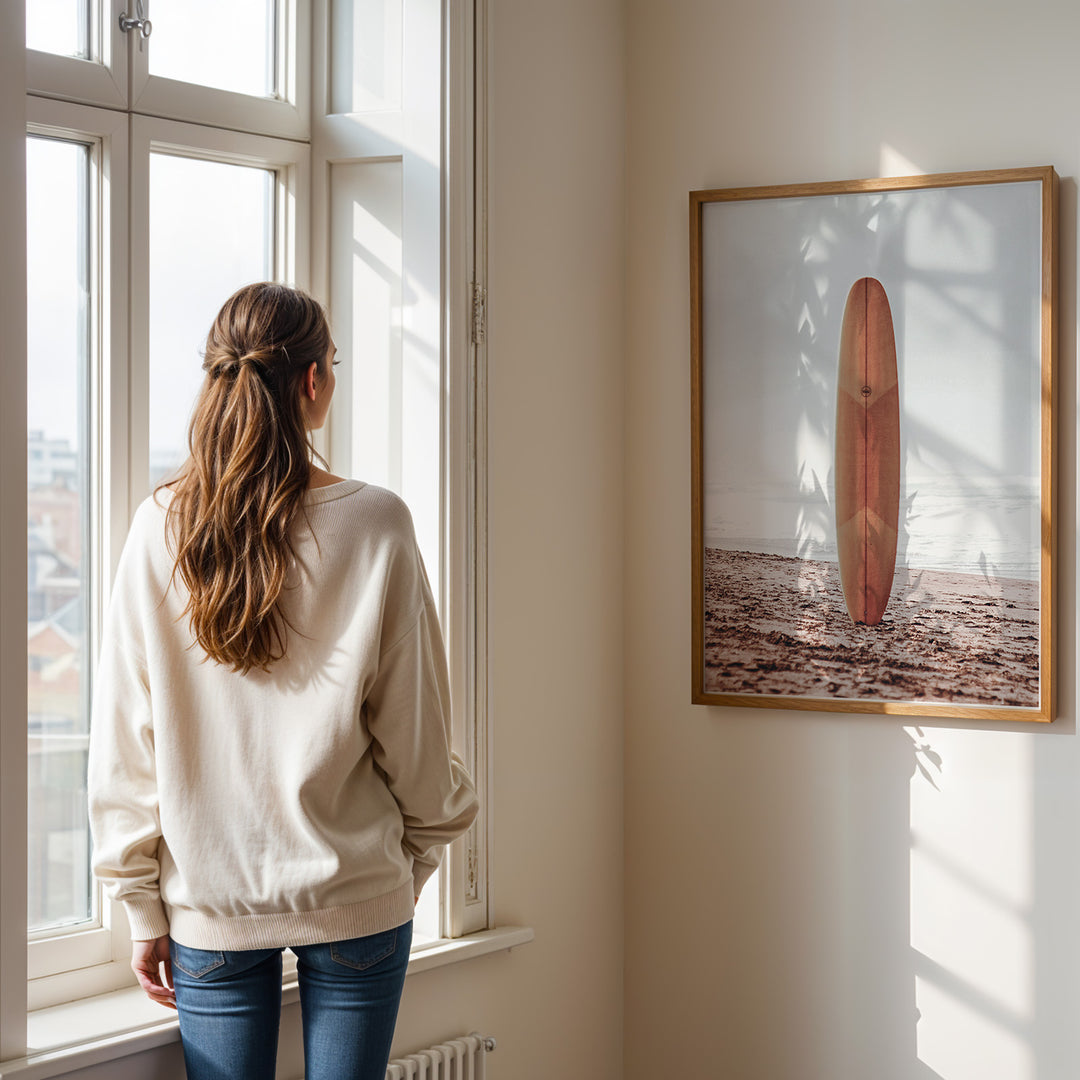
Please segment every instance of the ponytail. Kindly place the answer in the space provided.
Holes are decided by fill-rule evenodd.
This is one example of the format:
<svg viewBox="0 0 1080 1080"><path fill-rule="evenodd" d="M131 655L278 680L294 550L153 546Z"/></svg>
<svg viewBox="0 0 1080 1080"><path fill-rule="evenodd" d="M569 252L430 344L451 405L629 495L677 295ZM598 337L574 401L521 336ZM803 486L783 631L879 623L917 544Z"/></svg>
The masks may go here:
<svg viewBox="0 0 1080 1080"><path fill-rule="evenodd" d="M291 530L302 510L314 453L303 411L300 387L312 361L318 364L319 377L326 378L331 335L321 306L303 292L269 282L239 289L223 306L208 335L203 366L206 376L189 425L189 459L176 482L167 515L177 549L172 578L178 574L190 594L185 610L194 637L209 658L245 674L255 667L266 670L286 653L288 624L278 603L292 559Z"/></svg>

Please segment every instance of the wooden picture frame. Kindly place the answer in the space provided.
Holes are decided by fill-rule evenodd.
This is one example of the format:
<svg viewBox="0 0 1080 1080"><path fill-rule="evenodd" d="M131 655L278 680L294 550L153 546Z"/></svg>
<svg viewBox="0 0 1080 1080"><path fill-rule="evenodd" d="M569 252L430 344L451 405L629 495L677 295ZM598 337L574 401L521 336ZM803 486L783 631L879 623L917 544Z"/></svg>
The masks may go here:
<svg viewBox="0 0 1080 1080"><path fill-rule="evenodd" d="M709 705L921 715L999 721L1053 721L1055 714L1055 405L1058 178L1052 166L799 185L695 191L689 197L691 286L693 703Z"/></svg>

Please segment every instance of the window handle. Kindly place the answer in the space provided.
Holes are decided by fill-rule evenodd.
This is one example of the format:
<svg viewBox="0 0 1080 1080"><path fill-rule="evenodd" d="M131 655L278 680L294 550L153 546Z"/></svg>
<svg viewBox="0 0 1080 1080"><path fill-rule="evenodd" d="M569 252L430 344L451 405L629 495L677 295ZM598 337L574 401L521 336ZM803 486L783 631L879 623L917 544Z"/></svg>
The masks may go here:
<svg viewBox="0 0 1080 1080"><path fill-rule="evenodd" d="M134 29L138 30L144 40L152 34L152 22L145 17L142 0L136 0L136 17L131 17L126 11L121 13L119 17L119 25L122 32L127 33Z"/></svg>

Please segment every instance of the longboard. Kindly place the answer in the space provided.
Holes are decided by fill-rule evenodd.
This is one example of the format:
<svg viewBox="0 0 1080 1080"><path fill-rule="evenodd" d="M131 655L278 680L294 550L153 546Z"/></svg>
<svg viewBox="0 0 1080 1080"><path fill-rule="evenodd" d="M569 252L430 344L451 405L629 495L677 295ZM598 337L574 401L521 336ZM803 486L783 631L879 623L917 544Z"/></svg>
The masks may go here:
<svg viewBox="0 0 1080 1080"><path fill-rule="evenodd" d="M842 325L839 357L835 449L836 520L839 569L846 606L853 622L874 626L880 622L888 603L894 577L898 531L900 483L900 436L899 391L894 333L890 306L883 286L875 278L857 279L848 295Z"/></svg>

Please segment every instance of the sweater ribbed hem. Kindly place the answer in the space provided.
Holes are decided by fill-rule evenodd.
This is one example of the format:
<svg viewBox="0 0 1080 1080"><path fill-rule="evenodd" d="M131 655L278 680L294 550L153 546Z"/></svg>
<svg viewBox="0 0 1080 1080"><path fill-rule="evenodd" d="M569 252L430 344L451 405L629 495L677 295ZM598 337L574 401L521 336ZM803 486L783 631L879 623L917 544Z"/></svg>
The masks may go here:
<svg viewBox="0 0 1080 1080"><path fill-rule="evenodd" d="M234 951L318 944L366 936L394 928L410 921L415 911L412 877L392 892L357 903L313 911L292 911L238 915L207 914L177 907L169 907L170 936L180 944L197 949Z"/></svg>

